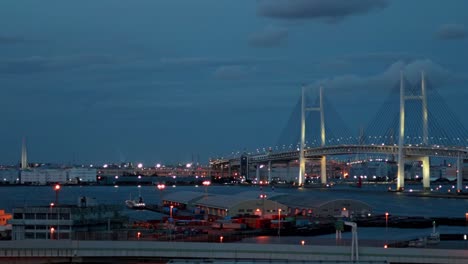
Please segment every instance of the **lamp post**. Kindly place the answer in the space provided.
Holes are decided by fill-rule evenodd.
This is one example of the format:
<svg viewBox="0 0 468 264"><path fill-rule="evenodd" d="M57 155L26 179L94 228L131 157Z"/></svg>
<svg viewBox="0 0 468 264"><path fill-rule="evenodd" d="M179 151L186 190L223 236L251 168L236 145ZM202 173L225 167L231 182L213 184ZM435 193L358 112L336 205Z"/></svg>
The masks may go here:
<svg viewBox="0 0 468 264"><path fill-rule="evenodd" d="M262 218L265 218L265 200L267 197L267 195L265 194L260 194L260 198L262 199Z"/></svg>
<svg viewBox="0 0 468 264"><path fill-rule="evenodd" d="M162 208L164 204L163 205L162 193L165 188L165 184L157 184L157 188L158 188L160 194L161 206Z"/></svg>
<svg viewBox="0 0 468 264"><path fill-rule="evenodd" d="M170 214L169 225L170 229L170 233L169 237L171 241L172 239L173 223L173 210L174 206L172 205L170 205Z"/></svg>
<svg viewBox="0 0 468 264"><path fill-rule="evenodd" d="M389 213L387 212L385 212L385 216L386 232L386 241L385 246L387 246L388 242L388 221Z"/></svg>
<svg viewBox="0 0 468 264"><path fill-rule="evenodd" d="M62 187L58 184L57 183L54 187L55 195L55 204L58 204L58 195L61 188Z"/></svg>
<svg viewBox="0 0 468 264"><path fill-rule="evenodd" d="M282 211L280 207L278 210L278 237L280 238L281 220L281 211Z"/></svg>
<svg viewBox="0 0 468 264"><path fill-rule="evenodd" d="M212 183L208 180L203 181L202 183L205 187L205 196L204 198L206 201L207 197L207 190L208 186Z"/></svg>

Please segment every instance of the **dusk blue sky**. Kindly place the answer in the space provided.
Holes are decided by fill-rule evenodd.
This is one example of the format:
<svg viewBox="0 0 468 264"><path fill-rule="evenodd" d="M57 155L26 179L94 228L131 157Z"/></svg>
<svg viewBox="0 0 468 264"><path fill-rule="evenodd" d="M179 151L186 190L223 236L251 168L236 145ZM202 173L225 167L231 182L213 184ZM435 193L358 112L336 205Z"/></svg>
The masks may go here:
<svg viewBox="0 0 468 264"><path fill-rule="evenodd" d="M463 124L467 127L466 103L468 96L468 1L414 0L218 0L176 1L142 0L136 1L102 0L96 1L2 0L0 4L0 164L19 162L22 137L26 137L30 161L51 162L91 162L96 163L130 161L148 164L191 161L192 156L205 163L211 157L226 155L232 152L274 146L300 95L301 84L314 88L323 85L329 98L350 128L358 134L359 127L373 117L388 90L398 82L400 69L404 71L409 80L415 81L423 69Z"/></svg>

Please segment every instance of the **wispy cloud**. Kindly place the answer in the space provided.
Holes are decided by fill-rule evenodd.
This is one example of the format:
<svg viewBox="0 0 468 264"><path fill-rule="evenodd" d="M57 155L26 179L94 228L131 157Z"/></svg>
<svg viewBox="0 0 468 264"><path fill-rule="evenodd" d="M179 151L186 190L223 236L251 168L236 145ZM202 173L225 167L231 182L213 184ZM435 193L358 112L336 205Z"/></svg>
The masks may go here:
<svg viewBox="0 0 468 264"><path fill-rule="evenodd" d="M401 71L408 80L414 81L420 78L421 71L425 71L426 75L431 82L436 85L441 86L454 83L458 83L466 81L466 76L455 73L428 59L420 59L409 62L399 61L393 63L383 72L377 74L364 76L363 75L349 74L341 75L317 81L313 86L322 85L328 89L339 91L347 91L372 90L385 89L393 87L399 81Z"/></svg>
<svg viewBox="0 0 468 264"><path fill-rule="evenodd" d="M334 22L339 21L349 16L364 14L368 13L374 10L382 9L387 7L389 3L387 0L348 0L344 1L340 0L261 0L258 6L258 14L266 17L291 20L300 19L322 19L328 22Z"/></svg>
<svg viewBox="0 0 468 264"><path fill-rule="evenodd" d="M237 65L231 65L227 66L221 66L216 69L214 73L214 76L219 79L224 80L237 80L245 78L248 74L249 73L249 69L243 66Z"/></svg>
<svg viewBox="0 0 468 264"><path fill-rule="evenodd" d="M23 58L8 59L0 60L0 74L28 74L42 72L66 70L89 66L100 65L109 65L118 63L118 59L112 56L104 55L70 55L72 56L51 57L35 56Z"/></svg>
<svg viewBox="0 0 468 264"><path fill-rule="evenodd" d="M21 37L13 36L4 36L0 35L0 45L5 44L14 44L21 43L29 41Z"/></svg>
<svg viewBox="0 0 468 264"><path fill-rule="evenodd" d="M285 44L288 36L288 29L284 28L269 27L263 30L253 33L249 38L249 45L253 47L269 48L273 47L277 47Z"/></svg>
<svg viewBox="0 0 468 264"><path fill-rule="evenodd" d="M438 39L445 40L452 40L463 39L467 37L468 36L468 32L464 25L460 24L446 24L442 25L437 29L435 33L435 37Z"/></svg>

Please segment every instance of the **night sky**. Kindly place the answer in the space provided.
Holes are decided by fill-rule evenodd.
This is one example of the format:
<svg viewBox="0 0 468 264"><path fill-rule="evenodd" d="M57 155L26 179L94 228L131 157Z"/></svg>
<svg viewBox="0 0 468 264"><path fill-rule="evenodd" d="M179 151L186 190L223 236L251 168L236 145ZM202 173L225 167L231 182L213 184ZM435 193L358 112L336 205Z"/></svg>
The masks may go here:
<svg viewBox="0 0 468 264"><path fill-rule="evenodd" d="M232 152L274 146L300 96L302 84L314 88L323 85L329 100L357 135L359 126L373 117L388 90L397 83L401 69L410 81L415 81L423 69L466 128L468 121L466 103L468 96L468 1L414 0L219 0L175 1L142 0L136 1L102 0L77 1L47 0L1 0L0 8L0 164L19 163L22 137L27 137L29 161L60 163L142 162L147 165L198 160L206 164L209 157L226 155Z"/></svg>

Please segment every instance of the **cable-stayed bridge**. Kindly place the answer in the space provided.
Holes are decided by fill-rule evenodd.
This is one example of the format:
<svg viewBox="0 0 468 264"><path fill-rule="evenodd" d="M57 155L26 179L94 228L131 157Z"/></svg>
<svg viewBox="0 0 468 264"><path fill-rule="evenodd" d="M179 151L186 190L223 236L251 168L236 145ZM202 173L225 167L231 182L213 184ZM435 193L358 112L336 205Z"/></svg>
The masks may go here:
<svg viewBox="0 0 468 264"><path fill-rule="evenodd" d="M223 170L227 168L230 176L231 167L239 167L239 175L249 178L250 167L255 167L257 177L262 166L268 166L268 182L272 181L270 171L273 163L286 163L289 169L291 162L299 167L296 183L301 187L304 183L306 168L306 162L312 160L320 163L320 180L322 184L327 184L327 157L332 156L374 154L397 158L397 190L403 190L405 182L405 162L410 161L416 161L422 164L422 180L424 189L430 189L430 163L431 159L443 158L456 160L457 174L457 191L462 192L463 163L468 162L468 131L452 112L442 97L431 83L427 81L423 71L420 80L415 84L410 83L402 73L399 82L391 91L374 118L360 132L358 136L352 134L325 95L324 90L320 86L319 95L313 98L303 86L301 99L297 103L285 128L282 132L276 148L270 148L262 152L250 153L240 153L232 157L210 160L213 168Z"/></svg>

